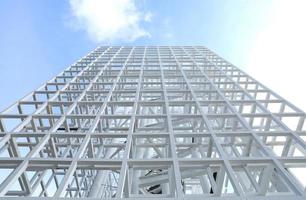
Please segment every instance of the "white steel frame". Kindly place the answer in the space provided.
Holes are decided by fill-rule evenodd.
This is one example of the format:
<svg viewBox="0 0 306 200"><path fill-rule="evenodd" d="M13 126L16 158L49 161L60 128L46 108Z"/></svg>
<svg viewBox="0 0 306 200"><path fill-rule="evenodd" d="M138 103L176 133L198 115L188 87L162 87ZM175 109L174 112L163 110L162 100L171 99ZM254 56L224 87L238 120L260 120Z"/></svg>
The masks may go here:
<svg viewBox="0 0 306 200"><path fill-rule="evenodd" d="M251 77L203 46L104 46L96 49L52 79L5 110L0 115L0 198L45 199L83 198L90 199L266 199L306 199L305 191L306 181L306 132L305 113Z"/></svg>

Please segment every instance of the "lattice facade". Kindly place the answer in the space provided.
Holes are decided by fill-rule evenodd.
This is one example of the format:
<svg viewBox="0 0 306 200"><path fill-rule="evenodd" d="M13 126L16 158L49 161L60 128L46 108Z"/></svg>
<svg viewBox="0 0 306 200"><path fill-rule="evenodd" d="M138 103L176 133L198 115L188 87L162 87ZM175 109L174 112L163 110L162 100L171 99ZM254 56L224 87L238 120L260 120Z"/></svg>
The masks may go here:
<svg viewBox="0 0 306 200"><path fill-rule="evenodd" d="M99 47L52 79L11 106L0 114L0 197L36 198L49 197L53 198L142 199L218 199L305 199L306 170L305 113L234 66L203 46L112 46Z"/></svg>

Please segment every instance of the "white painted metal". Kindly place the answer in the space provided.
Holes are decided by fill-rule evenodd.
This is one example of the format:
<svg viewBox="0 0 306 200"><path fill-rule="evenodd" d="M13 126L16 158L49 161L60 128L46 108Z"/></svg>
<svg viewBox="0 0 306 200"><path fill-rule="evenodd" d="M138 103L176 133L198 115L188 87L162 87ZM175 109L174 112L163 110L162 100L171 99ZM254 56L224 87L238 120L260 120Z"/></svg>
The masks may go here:
<svg viewBox="0 0 306 200"><path fill-rule="evenodd" d="M85 198L90 199L258 199L305 199L306 173L306 132L305 113L248 75L203 46L108 46L99 47L52 79L5 110L0 115L0 198L47 199Z"/></svg>

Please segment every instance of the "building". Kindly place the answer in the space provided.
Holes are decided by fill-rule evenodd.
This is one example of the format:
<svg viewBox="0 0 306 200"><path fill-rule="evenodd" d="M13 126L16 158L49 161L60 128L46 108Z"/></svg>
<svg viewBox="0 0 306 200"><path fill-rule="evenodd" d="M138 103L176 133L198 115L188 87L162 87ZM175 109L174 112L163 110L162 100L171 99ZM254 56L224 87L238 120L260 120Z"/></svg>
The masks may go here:
<svg viewBox="0 0 306 200"><path fill-rule="evenodd" d="M306 132L305 113L251 77L203 46L112 46L97 48L55 77L2 112L0 116L0 197L24 197L20 199L37 199L33 197L114 199L115 198L146 199L276 199L296 200L305 199L306 173Z"/></svg>

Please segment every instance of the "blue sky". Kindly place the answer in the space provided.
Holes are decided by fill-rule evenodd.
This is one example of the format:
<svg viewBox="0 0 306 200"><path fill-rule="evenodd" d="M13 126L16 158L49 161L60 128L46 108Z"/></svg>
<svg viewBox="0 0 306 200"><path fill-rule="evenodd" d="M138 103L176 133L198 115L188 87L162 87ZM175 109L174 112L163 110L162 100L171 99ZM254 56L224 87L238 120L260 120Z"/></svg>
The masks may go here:
<svg viewBox="0 0 306 200"><path fill-rule="evenodd" d="M205 45L245 71L300 107L306 110L306 96L304 86L306 82L304 76L306 61L304 61L306 41L305 37L306 33L306 11L306 1L300 0L200 0L89 0L29 0L25 1L11 0L0 0L0 56L1 60L0 65L0 111L45 82L94 48L99 45L119 44L140 45Z"/></svg>

